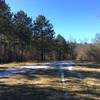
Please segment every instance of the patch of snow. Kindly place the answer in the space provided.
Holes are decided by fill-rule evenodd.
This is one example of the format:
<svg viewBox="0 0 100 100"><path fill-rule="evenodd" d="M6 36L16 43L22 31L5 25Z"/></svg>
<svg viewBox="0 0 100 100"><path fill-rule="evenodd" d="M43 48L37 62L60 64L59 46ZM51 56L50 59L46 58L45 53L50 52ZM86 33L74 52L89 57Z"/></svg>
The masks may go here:
<svg viewBox="0 0 100 100"><path fill-rule="evenodd" d="M72 71L73 69L73 67L71 66L67 68L69 69L67 70Z"/></svg>
<svg viewBox="0 0 100 100"><path fill-rule="evenodd" d="M21 68L25 68L38 69L47 69L51 67L49 66L21 66Z"/></svg>

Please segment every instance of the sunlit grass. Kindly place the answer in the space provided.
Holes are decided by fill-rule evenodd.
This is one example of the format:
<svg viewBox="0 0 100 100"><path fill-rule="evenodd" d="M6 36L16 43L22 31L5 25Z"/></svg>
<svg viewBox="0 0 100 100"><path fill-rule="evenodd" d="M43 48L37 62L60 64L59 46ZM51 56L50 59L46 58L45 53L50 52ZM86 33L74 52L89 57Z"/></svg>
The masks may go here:
<svg viewBox="0 0 100 100"><path fill-rule="evenodd" d="M96 68L91 67L93 68L90 67L80 66L76 66L72 68L77 71L87 71L91 72L95 71L96 72L100 72L100 67Z"/></svg>
<svg viewBox="0 0 100 100"><path fill-rule="evenodd" d="M18 67L18 68L22 66L31 65L33 64L36 65L40 63L34 62L34 63L31 61L28 62L21 62L17 63L19 62L14 62L6 64L0 64L0 67L3 68L14 68Z"/></svg>

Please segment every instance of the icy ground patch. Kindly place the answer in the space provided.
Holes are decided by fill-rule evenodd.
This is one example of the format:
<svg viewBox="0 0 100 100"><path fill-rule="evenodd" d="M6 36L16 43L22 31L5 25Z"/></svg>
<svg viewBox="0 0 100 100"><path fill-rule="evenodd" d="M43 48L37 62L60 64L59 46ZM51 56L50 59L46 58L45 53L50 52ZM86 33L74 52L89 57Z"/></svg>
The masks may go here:
<svg viewBox="0 0 100 100"><path fill-rule="evenodd" d="M26 68L10 68L6 69L0 69L0 77L5 77L15 74L20 74L25 73L31 70L32 69Z"/></svg>
<svg viewBox="0 0 100 100"><path fill-rule="evenodd" d="M29 71L33 69L35 70L33 71L40 69L46 70L49 69L62 69L61 74L62 72L62 76L64 74L63 71L64 67L67 67L68 71L71 72L73 71L73 66L75 66L75 63L71 61L54 61L56 62L42 63L36 64L32 64L24 66L20 66L19 68L14 68L0 69L0 77L4 77L9 76L15 74L27 73ZM81 76L80 73L79 76Z"/></svg>

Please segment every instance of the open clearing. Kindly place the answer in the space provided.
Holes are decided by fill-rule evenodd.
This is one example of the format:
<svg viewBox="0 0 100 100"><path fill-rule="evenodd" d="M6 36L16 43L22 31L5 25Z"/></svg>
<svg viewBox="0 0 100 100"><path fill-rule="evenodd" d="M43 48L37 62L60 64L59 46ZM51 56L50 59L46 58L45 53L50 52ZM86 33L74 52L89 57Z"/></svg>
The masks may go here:
<svg viewBox="0 0 100 100"><path fill-rule="evenodd" d="M92 68L88 66L87 67L83 66L79 67L80 66L75 66L73 69L73 71L68 71L67 67L63 70L64 74L64 84L61 80L61 76L60 71L59 69L32 69L28 71L25 73L17 73L9 76L3 77L0 78L0 100L87 100L100 100L100 66L98 69L94 67L94 69L92 66ZM5 66L0 66L2 70L2 68Z"/></svg>

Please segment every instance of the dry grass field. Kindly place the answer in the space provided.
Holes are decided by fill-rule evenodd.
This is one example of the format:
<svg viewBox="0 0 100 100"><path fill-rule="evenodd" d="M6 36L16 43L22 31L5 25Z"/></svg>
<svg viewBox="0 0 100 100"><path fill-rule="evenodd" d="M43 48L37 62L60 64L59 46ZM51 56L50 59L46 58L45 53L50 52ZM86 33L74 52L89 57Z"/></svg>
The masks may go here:
<svg viewBox="0 0 100 100"><path fill-rule="evenodd" d="M20 66L24 66L29 64L33 64L33 62L22 62L20 63L14 62L6 64L0 64L0 68L16 68ZM34 62L34 64L35 64L35 63Z"/></svg>
<svg viewBox="0 0 100 100"><path fill-rule="evenodd" d="M81 67L76 66L76 67L73 68L74 72L75 73L70 72L69 73L67 69L64 70L65 76L64 75L65 81L63 84L60 77L60 73L59 69L51 69L47 70L37 69L34 70L34 69L31 70L26 73L20 74L16 74L6 77L1 77L0 80L0 100L100 100L100 66L97 70L97 68L81 66ZM80 73L82 77L79 77L78 73ZM0 66L1 68L5 66Z"/></svg>

